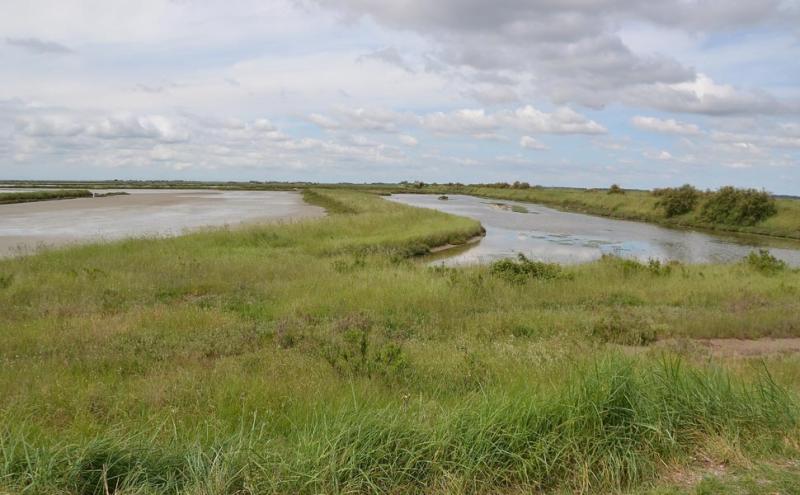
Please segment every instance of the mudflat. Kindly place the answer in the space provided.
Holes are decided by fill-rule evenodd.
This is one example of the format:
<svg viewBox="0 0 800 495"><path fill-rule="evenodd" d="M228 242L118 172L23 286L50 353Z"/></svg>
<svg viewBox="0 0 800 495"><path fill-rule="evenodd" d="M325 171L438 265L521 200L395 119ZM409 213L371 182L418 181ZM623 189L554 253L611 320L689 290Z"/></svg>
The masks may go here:
<svg viewBox="0 0 800 495"><path fill-rule="evenodd" d="M299 193L279 191L155 190L126 190L127 195L0 205L0 258L30 253L42 248L76 243L119 239L129 237L178 235L197 228L249 223L286 221L323 216L323 208L306 204Z"/></svg>

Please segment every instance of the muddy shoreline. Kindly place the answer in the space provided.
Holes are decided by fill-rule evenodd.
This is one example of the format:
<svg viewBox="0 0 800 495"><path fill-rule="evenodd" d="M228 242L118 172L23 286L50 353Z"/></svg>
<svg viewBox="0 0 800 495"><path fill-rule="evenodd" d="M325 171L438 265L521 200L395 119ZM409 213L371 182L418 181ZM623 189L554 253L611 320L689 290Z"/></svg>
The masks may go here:
<svg viewBox="0 0 800 495"><path fill-rule="evenodd" d="M204 228L259 223L283 222L325 216L322 208L306 204L299 193L278 191L147 190L124 190L130 194L54 201L41 201L0 205L0 258L29 254L45 248L81 243L101 242L136 237L172 236Z"/></svg>

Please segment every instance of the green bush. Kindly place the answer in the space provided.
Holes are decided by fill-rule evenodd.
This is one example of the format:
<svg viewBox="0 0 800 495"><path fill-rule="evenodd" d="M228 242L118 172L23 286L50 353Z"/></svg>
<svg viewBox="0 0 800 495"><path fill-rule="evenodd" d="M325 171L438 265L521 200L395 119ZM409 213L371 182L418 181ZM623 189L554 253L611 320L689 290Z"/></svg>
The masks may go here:
<svg viewBox="0 0 800 495"><path fill-rule="evenodd" d="M701 196L700 191L688 184L686 184L678 188L667 188L654 190L653 194L659 198L656 204L656 208L663 208L666 216L668 218L684 214L693 210L697 204Z"/></svg>
<svg viewBox="0 0 800 495"><path fill-rule="evenodd" d="M363 315L351 315L335 323L329 334L317 337L317 349L325 360L339 373L345 376L380 377L386 380L398 380L403 378L409 370L409 363L408 359L399 343L385 340L373 334L372 322Z"/></svg>
<svg viewBox="0 0 800 495"><path fill-rule="evenodd" d="M741 226L752 226L776 214L777 210L775 201L770 194L765 191L759 191L755 189L738 189L727 185L711 195L702 207L701 218L707 222Z"/></svg>
<svg viewBox="0 0 800 495"><path fill-rule="evenodd" d="M608 190L608 194L625 194L625 191L617 184L612 184Z"/></svg>
<svg viewBox="0 0 800 495"><path fill-rule="evenodd" d="M770 254L768 250L764 249L760 249L757 251L752 251L744 260L747 265L759 272L767 274L771 274L783 271L786 267L786 263Z"/></svg>
<svg viewBox="0 0 800 495"><path fill-rule="evenodd" d="M606 343L612 343L624 345L643 346L649 345L657 340L657 336L652 326L646 321L632 313L620 311L615 311L610 314L603 317L594 323L591 333L594 338Z"/></svg>
<svg viewBox="0 0 800 495"><path fill-rule="evenodd" d="M530 260L523 253L518 253L517 260L509 259L503 259L492 263L490 270L492 274L514 283L523 283L529 280L534 279L546 280L558 278L563 276L561 267L557 264L553 264Z"/></svg>

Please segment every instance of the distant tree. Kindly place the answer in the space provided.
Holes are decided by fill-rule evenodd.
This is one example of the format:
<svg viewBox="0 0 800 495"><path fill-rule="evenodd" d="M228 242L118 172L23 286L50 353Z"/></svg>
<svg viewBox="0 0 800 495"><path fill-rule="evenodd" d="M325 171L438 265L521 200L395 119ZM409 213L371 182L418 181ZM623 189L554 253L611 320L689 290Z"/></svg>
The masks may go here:
<svg viewBox="0 0 800 495"><path fill-rule="evenodd" d="M653 191L653 195L660 197L656 204L656 208L664 208L665 216L669 218L688 213L694 209L698 202L702 193L688 183L678 188L669 188L657 189Z"/></svg>
<svg viewBox="0 0 800 495"><path fill-rule="evenodd" d="M711 194L703 206L701 212L701 218L707 222L741 226L752 226L776 214L777 208L774 198L767 192L754 189L740 189L730 186L726 186Z"/></svg>
<svg viewBox="0 0 800 495"><path fill-rule="evenodd" d="M625 194L625 191L617 184L612 184L608 190L608 194Z"/></svg>

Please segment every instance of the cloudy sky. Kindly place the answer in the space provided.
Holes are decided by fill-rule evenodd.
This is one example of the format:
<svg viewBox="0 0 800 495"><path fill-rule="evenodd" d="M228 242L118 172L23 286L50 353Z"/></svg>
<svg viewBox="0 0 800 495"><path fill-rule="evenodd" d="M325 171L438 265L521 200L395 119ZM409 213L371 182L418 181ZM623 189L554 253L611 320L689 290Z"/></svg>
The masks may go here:
<svg viewBox="0 0 800 495"><path fill-rule="evenodd" d="M224 0L0 0L0 178L135 178L346 181L525 181L549 185L655 187L690 182L705 188L729 184L763 188L780 193L800 194L800 0Z"/></svg>

